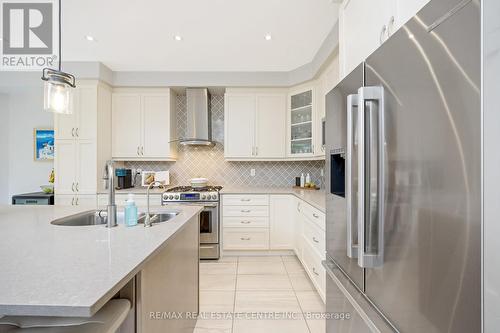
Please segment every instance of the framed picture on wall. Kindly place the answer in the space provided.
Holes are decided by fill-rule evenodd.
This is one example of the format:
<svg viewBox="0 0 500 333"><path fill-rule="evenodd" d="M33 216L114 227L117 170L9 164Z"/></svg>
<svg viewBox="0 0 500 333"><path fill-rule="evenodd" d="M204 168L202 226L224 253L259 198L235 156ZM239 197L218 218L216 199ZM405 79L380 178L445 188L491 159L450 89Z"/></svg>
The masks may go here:
<svg viewBox="0 0 500 333"><path fill-rule="evenodd" d="M34 128L34 161L48 161L54 159L54 129L44 129Z"/></svg>

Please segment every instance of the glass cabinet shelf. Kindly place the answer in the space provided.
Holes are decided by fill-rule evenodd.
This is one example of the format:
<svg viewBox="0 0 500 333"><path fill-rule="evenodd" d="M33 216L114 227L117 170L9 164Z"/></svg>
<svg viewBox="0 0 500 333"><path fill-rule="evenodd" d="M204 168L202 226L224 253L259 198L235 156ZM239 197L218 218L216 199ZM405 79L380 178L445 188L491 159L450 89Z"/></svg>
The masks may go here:
<svg viewBox="0 0 500 333"><path fill-rule="evenodd" d="M290 151L291 155L309 154L313 153L313 119L312 90L307 90L290 96L290 124L289 122L290 130Z"/></svg>

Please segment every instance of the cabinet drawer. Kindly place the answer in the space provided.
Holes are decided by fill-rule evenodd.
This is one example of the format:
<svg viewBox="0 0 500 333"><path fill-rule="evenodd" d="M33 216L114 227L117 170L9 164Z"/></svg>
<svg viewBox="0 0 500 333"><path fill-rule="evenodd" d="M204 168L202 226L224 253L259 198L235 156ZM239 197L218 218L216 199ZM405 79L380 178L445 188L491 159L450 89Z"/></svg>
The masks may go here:
<svg viewBox="0 0 500 333"><path fill-rule="evenodd" d="M268 217L269 215L269 206L223 206L223 216L226 217Z"/></svg>
<svg viewBox="0 0 500 333"><path fill-rule="evenodd" d="M224 217L223 219L223 223L224 227L249 227L253 228L255 227L268 228L269 226L269 219L266 217Z"/></svg>
<svg viewBox="0 0 500 333"><path fill-rule="evenodd" d="M321 259L325 259L325 231L321 230L316 224L312 222L307 219L304 219L303 234L304 241L308 242L311 247L320 255Z"/></svg>
<svg viewBox="0 0 500 333"><path fill-rule="evenodd" d="M316 288L323 300L325 300L326 271L325 270L321 263L322 260L308 243L306 242L303 248L303 263L305 267L307 272Z"/></svg>
<svg viewBox="0 0 500 333"><path fill-rule="evenodd" d="M224 250L264 250L269 249L269 230L266 228L244 228L224 227L223 234L223 246Z"/></svg>
<svg viewBox="0 0 500 333"><path fill-rule="evenodd" d="M325 230L325 222L326 218L324 213L304 202L301 202L300 209L301 213L323 230Z"/></svg>
<svg viewBox="0 0 500 333"><path fill-rule="evenodd" d="M269 195L223 195L223 206L231 206L254 205L258 206L263 205L269 205Z"/></svg>

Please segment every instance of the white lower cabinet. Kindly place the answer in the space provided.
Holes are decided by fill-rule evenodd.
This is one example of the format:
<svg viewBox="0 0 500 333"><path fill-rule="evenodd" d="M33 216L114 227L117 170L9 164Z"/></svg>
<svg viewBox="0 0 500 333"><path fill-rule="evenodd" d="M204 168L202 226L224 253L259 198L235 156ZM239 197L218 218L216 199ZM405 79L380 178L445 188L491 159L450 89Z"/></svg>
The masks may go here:
<svg viewBox="0 0 500 333"><path fill-rule="evenodd" d="M293 208L294 197L290 195L270 195L270 249L277 250L285 249L286 250L293 249L294 239L294 219Z"/></svg>
<svg viewBox="0 0 500 333"><path fill-rule="evenodd" d="M269 249L269 228L265 228L257 227L259 228L241 227L224 227L224 250L265 250Z"/></svg>
<svg viewBox="0 0 500 333"><path fill-rule="evenodd" d="M88 207L94 209L97 207L97 200L96 195L92 195L70 194L60 194L62 195L55 194L55 205L64 206L83 206Z"/></svg>

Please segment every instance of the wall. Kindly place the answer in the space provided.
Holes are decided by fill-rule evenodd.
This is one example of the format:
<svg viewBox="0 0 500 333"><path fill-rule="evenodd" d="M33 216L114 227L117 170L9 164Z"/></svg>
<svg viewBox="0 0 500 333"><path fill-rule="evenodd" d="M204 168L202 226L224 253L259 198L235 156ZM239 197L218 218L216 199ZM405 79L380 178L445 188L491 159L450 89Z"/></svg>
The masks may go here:
<svg viewBox="0 0 500 333"><path fill-rule="evenodd" d="M9 158L9 96L6 94L0 94L0 148L2 152L2 156L0 166L0 204L5 204L9 202Z"/></svg>
<svg viewBox="0 0 500 333"><path fill-rule="evenodd" d="M295 177L303 173L309 172L313 181L320 185L321 181L321 171L324 166L324 161L278 162L228 162L224 160L224 148L220 142L213 148L180 147L178 162L126 162L125 167L130 168L139 168L152 171L169 170L171 175L171 184L178 185L189 185L189 178L200 177L207 177L211 184L224 185L243 186L289 187L294 184ZM212 111L213 139L223 143L224 111L224 95L212 95L211 101ZM180 95L176 98L178 130L181 137L184 133L186 128L186 96ZM255 169L256 173L253 178L250 173L251 169Z"/></svg>
<svg viewBox="0 0 500 333"><path fill-rule="evenodd" d="M9 118L8 122L9 130L8 140L9 152L8 159L9 199L14 194L40 191L40 185L48 184L48 176L53 167L52 161L38 162L34 161L34 147L33 132L34 128L53 128L53 115L43 111L43 87L40 79L40 83L37 85L5 89L1 89L0 91L7 91L9 98ZM2 115L2 122L5 120Z"/></svg>

